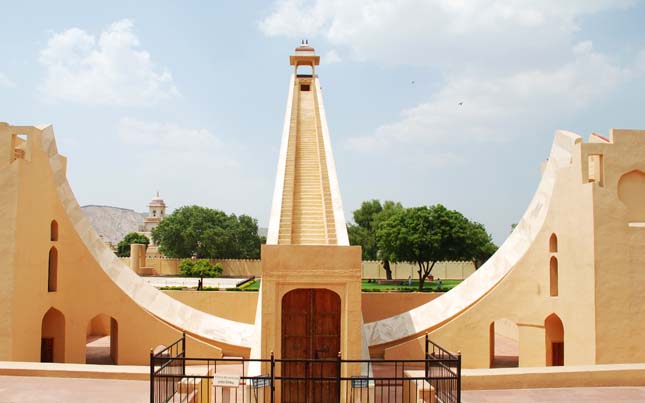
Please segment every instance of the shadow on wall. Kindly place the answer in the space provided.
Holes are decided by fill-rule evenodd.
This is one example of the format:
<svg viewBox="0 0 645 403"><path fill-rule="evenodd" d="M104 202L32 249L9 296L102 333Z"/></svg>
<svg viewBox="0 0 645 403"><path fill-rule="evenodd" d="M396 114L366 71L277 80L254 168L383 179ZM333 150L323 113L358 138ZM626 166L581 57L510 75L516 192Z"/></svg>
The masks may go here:
<svg viewBox="0 0 645 403"><path fill-rule="evenodd" d="M519 332L516 323L508 319L499 319L491 323L490 328L490 368L498 368L519 367Z"/></svg>
<svg viewBox="0 0 645 403"><path fill-rule="evenodd" d="M628 220L631 222L645 222L645 173L639 170L634 170L621 176L618 183L618 197L623 204L627 207Z"/></svg>
<svg viewBox="0 0 645 403"><path fill-rule="evenodd" d="M102 364L109 365L118 363L118 324L117 320L105 314L99 314L90 320L87 327L86 346L86 364Z"/></svg>

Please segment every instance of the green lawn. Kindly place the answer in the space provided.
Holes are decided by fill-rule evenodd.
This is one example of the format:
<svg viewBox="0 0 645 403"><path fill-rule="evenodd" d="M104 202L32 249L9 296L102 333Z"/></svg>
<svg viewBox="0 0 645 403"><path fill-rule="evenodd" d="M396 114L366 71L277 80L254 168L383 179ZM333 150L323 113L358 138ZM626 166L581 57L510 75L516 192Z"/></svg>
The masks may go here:
<svg viewBox="0 0 645 403"><path fill-rule="evenodd" d="M389 291L410 292L418 290L418 280L412 280L412 286L407 285L407 280L399 280L404 285L388 284L381 284L369 282L366 280L362 280L362 291L367 292ZM442 291L447 291L459 284L463 280L442 280ZM255 280L242 288L245 290L250 291L255 291L259 290L261 280ZM437 291L437 287L438 285L436 281L426 281L424 284L424 291Z"/></svg>
<svg viewBox="0 0 645 403"><path fill-rule="evenodd" d="M419 280L412 280L410 287L407 280L400 280L399 284L379 284L376 282L368 282L365 278L362 282L362 291L366 292L375 291L398 291L407 292L418 291L419 285ZM441 291L447 291L453 288L463 280L441 280L442 286ZM425 281L423 289L425 291L438 291L438 281Z"/></svg>
<svg viewBox="0 0 645 403"><path fill-rule="evenodd" d="M257 279L252 282L244 284L241 288L247 291L259 291L260 283L261 281Z"/></svg>

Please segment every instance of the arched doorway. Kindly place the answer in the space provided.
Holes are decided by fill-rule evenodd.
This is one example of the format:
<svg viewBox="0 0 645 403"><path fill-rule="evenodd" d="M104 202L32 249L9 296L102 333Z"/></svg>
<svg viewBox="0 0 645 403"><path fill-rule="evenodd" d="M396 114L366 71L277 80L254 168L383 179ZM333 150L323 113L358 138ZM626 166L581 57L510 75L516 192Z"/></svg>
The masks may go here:
<svg viewBox="0 0 645 403"><path fill-rule="evenodd" d="M306 77L313 76L314 72L314 68L313 65L301 65L303 64L296 66L296 74L297 76Z"/></svg>
<svg viewBox="0 0 645 403"><path fill-rule="evenodd" d="M117 364L118 360L118 322L113 318L104 314L99 314L93 318L88 322L86 336L86 364Z"/></svg>
<svg viewBox="0 0 645 403"><path fill-rule="evenodd" d="M337 294L327 289L298 289L288 292L282 299L282 336L281 343L282 359L335 359L340 351L341 319L341 300ZM309 381L283 381L282 390L282 403L313 402L321 402L330 403L338 401L339 385L334 381L319 379L324 378L334 378L338 369L336 362L313 363L307 362L283 363L282 372L282 377L290 377L309 378Z"/></svg>
<svg viewBox="0 0 645 403"><path fill-rule="evenodd" d="M52 307L51 307L43 317L41 327L41 362L65 362L65 319L63 314L58 310Z"/></svg>
<svg viewBox="0 0 645 403"><path fill-rule="evenodd" d="M545 320L545 332L546 354L546 366L564 366L564 331L561 319L555 314L550 314Z"/></svg>
<svg viewBox="0 0 645 403"><path fill-rule="evenodd" d="M519 331L517 325L512 321L508 319L499 319L491 323L490 328L490 367L494 368L519 367Z"/></svg>

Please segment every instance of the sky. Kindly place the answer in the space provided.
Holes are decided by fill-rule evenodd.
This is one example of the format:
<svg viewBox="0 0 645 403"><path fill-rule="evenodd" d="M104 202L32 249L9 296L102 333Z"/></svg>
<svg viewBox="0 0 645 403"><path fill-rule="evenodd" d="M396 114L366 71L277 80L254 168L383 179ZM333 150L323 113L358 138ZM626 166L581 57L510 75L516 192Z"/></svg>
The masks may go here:
<svg viewBox="0 0 645 403"><path fill-rule="evenodd" d="M540 164L547 158L556 129L566 129L586 137L593 132L607 134L611 128L645 128L645 1L609 0L476 1L445 0L211 1L8 2L0 0L5 17L0 25L0 120L16 125L53 124L59 152L68 158L68 179L80 204L110 205L143 211L157 190L171 208L195 204L255 217L264 228L268 223L291 67L287 59L303 38L322 56L317 72L320 78L346 217L366 199L396 200L407 206L442 204L484 224L498 245L508 236L512 224L519 221L540 180Z"/></svg>

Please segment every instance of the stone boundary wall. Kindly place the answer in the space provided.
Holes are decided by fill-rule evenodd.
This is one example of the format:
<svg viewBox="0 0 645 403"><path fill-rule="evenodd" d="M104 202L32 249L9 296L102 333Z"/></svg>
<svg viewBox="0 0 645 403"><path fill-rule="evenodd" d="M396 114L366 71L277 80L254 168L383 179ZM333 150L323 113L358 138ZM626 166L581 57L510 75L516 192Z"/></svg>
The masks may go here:
<svg viewBox="0 0 645 403"><path fill-rule="evenodd" d="M447 261L436 263L431 273L434 278L449 279L465 279L475 271L474 264L468 261ZM416 264L408 263L390 263L390 267L392 271L392 277L395 279L406 279L410 276L414 279L419 278L417 273L418 267ZM362 266L362 277L373 279L385 279L386 275L380 261L363 261Z"/></svg>
<svg viewBox="0 0 645 403"><path fill-rule="evenodd" d="M224 267L223 276L232 277L243 277L260 276L261 270L261 260L257 259L211 259L210 263L219 263ZM170 276L179 274L179 263L185 259L170 258L154 256L146 256L145 263L145 268L153 268L155 275L163 275ZM130 265L130 257L120 258L125 265Z"/></svg>
<svg viewBox="0 0 645 403"><path fill-rule="evenodd" d="M211 263L220 263L224 267L223 275L229 277L240 277L261 276L261 260L257 259L211 259ZM431 273L435 278L448 279L464 279L475 271L473 263L466 261L448 261L437 263ZM183 259L170 258L148 255L145 261L145 267L152 268L156 275L179 275L179 264ZM386 276L380 261L362 261L362 279L385 279ZM391 268L394 279L406 280L410 275L414 279L418 278L416 264L406 263L391 263ZM130 258L121 258L123 264L130 265Z"/></svg>

